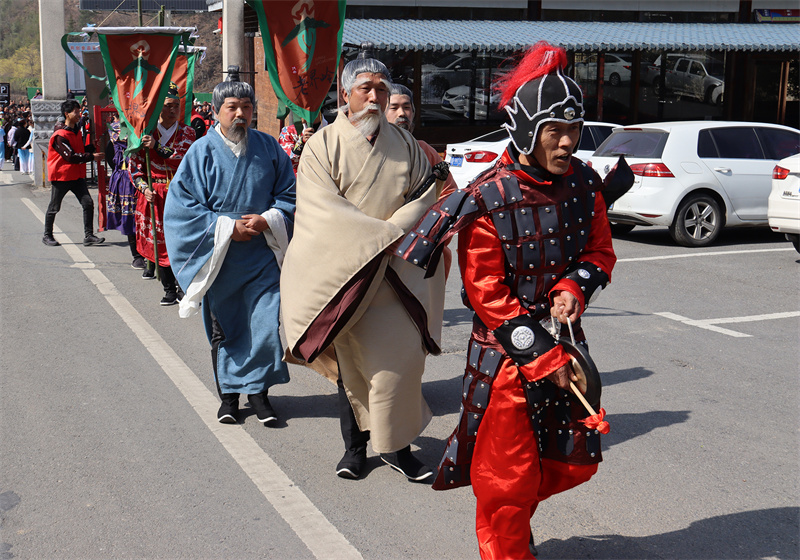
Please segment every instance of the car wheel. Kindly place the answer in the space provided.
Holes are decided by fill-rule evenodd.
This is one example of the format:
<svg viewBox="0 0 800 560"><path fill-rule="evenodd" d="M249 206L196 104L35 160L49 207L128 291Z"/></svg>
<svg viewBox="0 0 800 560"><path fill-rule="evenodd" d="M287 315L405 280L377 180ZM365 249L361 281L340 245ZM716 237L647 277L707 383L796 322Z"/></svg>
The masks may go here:
<svg viewBox="0 0 800 560"><path fill-rule="evenodd" d="M713 243L719 235L723 224L720 206L716 200L709 195L695 194L686 198L679 207L672 224L669 229L671 236L678 244L689 247L698 247L707 246Z"/></svg>
<svg viewBox="0 0 800 560"><path fill-rule="evenodd" d="M610 224L611 231L613 235L623 235L628 233L635 228L635 224L618 223L612 222Z"/></svg>
<svg viewBox="0 0 800 560"><path fill-rule="evenodd" d="M718 107L722 107L723 105L724 99L723 101L724 93L719 93L721 94L717 97L716 104Z"/></svg>
<svg viewBox="0 0 800 560"><path fill-rule="evenodd" d="M705 102L709 104L713 104L712 98L713 92L715 88L713 85L706 90L705 98Z"/></svg>
<svg viewBox="0 0 800 560"><path fill-rule="evenodd" d="M615 86L615 87L620 85L621 81L621 80L620 76L616 73L612 73L609 78L609 81L610 85Z"/></svg>
<svg viewBox="0 0 800 560"><path fill-rule="evenodd" d="M796 234L785 234L786 239L790 241L793 245L797 252L800 253L800 235Z"/></svg>
<svg viewBox="0 0 800 560"><path fill-rule="evenodd" d="M653 91L655 95L660 96L664 93L664 89L662 86L662 81L660 77L657 77L653 79L653 86L652 84Z"/></svg>

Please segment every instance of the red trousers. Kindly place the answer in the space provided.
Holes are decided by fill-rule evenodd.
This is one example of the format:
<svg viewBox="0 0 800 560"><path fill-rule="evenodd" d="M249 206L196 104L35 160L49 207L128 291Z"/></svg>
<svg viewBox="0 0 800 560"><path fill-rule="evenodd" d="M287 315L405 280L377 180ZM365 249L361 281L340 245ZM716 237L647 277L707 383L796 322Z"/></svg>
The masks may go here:
<svg viewBox="0 0 800 560"><path fill-rule="evenodd" d="M540 463L536 438L528 418L526 401L516 367L507 358L496 376L492 386L491 398L478 432L470 472L473 490L477 499L476 530L482 560L535 559L529 550L530 520L540 501L587 481L597 472L597 465L573 465L544 458Z"/></svg>

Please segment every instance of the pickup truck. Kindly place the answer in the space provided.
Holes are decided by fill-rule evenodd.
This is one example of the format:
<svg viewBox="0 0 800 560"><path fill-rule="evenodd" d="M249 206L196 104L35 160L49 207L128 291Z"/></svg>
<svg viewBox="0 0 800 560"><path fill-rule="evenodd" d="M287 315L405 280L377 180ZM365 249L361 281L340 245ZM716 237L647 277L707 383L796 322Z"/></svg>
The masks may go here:
<svg viewBox="0 0 800 560"><path fill-rule="evenodd" d="M668 58L665 78L666 92L691 97L710 104L718 105L722 104L724 91L724 80L720 77L724 72L722 63L714 59L701 60L687 57L674 59ZM660 71L660 59L654 63L652 83L654 92L658 95L662 95L662 85Z"/></svg>

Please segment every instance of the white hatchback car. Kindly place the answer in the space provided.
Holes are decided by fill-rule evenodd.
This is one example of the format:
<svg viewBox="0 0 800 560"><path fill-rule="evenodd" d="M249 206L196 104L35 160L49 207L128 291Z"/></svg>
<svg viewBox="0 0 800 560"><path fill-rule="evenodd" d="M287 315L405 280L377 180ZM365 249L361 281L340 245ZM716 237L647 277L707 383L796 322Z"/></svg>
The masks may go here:
<svg viewBox="0 0 800 560"><path fill-rule="evenodd" d="M466 142L447 145L445 151L445 161L450 164L450 171L459 189L463 189L479 174L493 165L502 154L510 141L508 132L502 128ZM575 157L585 161L590 157L595 150L619 125L609 123L585 121L582 135Z"/></svg>
<svg viewBox="0 0 800 560"><path fill-rule="evenodd" d="M599 147L589 162L601 176L605 176L620 156L624 155L636 178L631 189L611 206L607 215L616 231L629 231L638 225L654 225L667 226L672 237L678 244L693 247L705 246L713 243L724 226L767 225L767 201L770 192L772 172L776 162L800 151L800 131L786 126L763 123L697 121L684 121L628 126L618 129Z"/></svg>
<svg viewBox="0 0 800 560"><path fill-rule="evenodd" d="M787 239L792 242L796 250L800 253L800 153L779 161L773 170L772 179L772 188L768 201L768 219L770 228L774 231L784 233Z"/></svg>

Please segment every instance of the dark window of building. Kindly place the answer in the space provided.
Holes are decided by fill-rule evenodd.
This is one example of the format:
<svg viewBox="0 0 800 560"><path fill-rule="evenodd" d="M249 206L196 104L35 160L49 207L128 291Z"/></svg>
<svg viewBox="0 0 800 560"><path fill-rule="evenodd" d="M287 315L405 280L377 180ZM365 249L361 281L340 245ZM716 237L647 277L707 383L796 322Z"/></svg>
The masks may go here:
<svg viewBox="0 0 800 560"><path fill-rule="evenodd" d="M719 120L723 118L725 63L726 53L698 51L671 52L651 51L642 51L640 64L638 114L634 122L640 123L679 120ZM662 59L666 66L662 76Z"/></svg>
<svg viewBox="0 0 800 560"><path fill-rule="evenodd" d="M421 108L421 121L423 126L463 126L473 124L490 124L503 122L504 112L498 108L499 94L493 90L493 82L513 63L506 53L467 51L457 51L441 52L424 52L422 57L420 90Z"/></svg>

